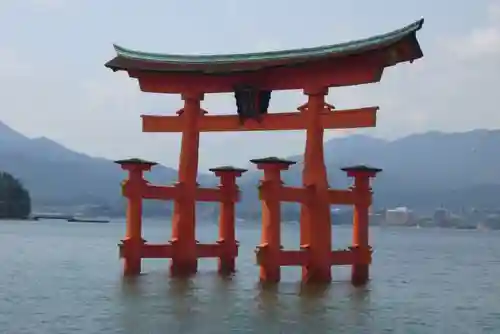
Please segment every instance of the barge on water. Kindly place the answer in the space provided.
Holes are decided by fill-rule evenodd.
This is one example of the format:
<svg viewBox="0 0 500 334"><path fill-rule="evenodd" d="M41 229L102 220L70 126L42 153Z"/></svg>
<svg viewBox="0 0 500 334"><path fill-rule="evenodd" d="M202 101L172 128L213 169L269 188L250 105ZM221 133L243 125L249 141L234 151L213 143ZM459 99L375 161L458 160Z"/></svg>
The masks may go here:
<svg viewBox="0 0 500 334"><path fill-rule="evenodd" d="M87 223L109 223L110 221L111 220L102 219L82 218L78 218L74 217L67 220L68 222Z"/></svg>

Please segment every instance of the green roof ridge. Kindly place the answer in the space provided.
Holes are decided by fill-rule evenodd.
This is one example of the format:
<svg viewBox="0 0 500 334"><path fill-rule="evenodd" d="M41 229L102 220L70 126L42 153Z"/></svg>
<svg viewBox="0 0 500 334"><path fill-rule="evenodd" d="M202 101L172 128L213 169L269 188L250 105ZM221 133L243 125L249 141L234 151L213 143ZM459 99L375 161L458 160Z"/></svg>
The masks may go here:
<svg viewBox="0 0 500 334"><path fill-rule="evenodd" d="M295 49L255 53L248 53L217 55L190 55L166 54L136 51L124 48L115 44L114 45L115 50L120 57L137 60L170 63L181 63L202 64L227 63L241 61L264 61L281 60L290 58L311 57L319 57L337 53L348 53L388 44L392 44L409 35L421 29L425 19L423 18L409 25L391 32L363 39L336 44L309 48Z"/></svg>

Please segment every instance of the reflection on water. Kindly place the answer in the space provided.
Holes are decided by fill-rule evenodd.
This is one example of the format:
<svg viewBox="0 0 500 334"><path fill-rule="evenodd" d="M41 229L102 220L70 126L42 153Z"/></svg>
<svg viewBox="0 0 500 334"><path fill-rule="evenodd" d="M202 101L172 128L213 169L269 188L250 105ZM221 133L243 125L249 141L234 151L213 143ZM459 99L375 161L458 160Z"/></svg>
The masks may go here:
<svg viewBox="0 0 500 334"><path fill-rule="evenodd" d="M121 278L121 282L122 292L124 296L129 297L136 297L141 295L141 277L133 277L127 276L129 277L123 277Z"/></svg>
<svg viewBox="0 0 500 334"><path fill-rule="evenodd" d="M226 333L230 327L233 332L252 332L256 331L275 332L308 332L313 328L318 332L326 331L330 328L329 317L329 306L336 290L352 294L352 315L357 314L367 300L369 289L353 289L349 283L338 283L334 285L302 285L296 282L286 282L278 284L263 284L255 282L247 285L247 280L239 280L238 275L223 279L212 273L202 273L195 278L183 279L179 278L173 279L167 278L158 271L135 278L122 279L121 290L124 313L122 327L129 333L145 332L159 326L167 326L169 331L182 333L186 330L190 333ZM146 309L153 310L147 314ZM151 328L152 322L157 324Z"/></svg>
<svg viewBox="0 0 500 334"><path fill-rule="evenodd" d="M253 226L239 226L238 231L241 247L237 264L238 272L233 276L221 279L216 273L216 261L200 260L199 273L190 279L173 279L168 276L168 262L164 260L144 260L144 274L138 277L121 278L121 263L117 260L115 246L123 232L122 224L106 224L102 226L4 223L0 227L0 333L66 334L71 333L194 333L457 333L493 333L500 330L500 252L499 233L482 233L475 231L447 231L402 229L372 230L373 241L376 251L372 273L373 280L364 288L354 288L349 284L350 268L335 268L333 272L334 282L330 285L301 285L299 268L284 268L280 285L258 284L258 269L255 264L253 249L258 240L259 230ZM152 242L164 241L169 228L162 222L156 225L146 225L146 238ZM298 243L297 227L283 226L283 243L286 248L296 248ZM335 227L334 242L339 248L348 244L351 232L348 228ZM209 225L198 231L201 241L210 241L217 233L215 226Z"/></svg>

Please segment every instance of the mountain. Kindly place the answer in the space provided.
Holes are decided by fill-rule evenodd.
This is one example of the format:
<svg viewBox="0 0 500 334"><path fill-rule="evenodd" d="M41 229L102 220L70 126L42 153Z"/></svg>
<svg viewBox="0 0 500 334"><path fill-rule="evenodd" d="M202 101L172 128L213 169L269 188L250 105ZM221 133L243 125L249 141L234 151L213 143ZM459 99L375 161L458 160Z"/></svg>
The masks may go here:
<svg viewBox="0 0 500 334"><path fill-rule="evenodd" d="M325 158L331 186L341 188L349 186L351 181L340 171L340 167L361 163L381 167L383 171L374 182L375 206L382 207L405 205L425 209L445 205L455 207L469 205L481 207L499 206L500 190L500 130L476 130L462 133L450 133L430 132L413 135L392 141L357 135L329 140L325 144ZM0 170L13 174L24 184L31 194L34 211L41 207L87 206L110 207L116 214L123 213L123 199L120 194L120 183L126 174L112 161L75 152L47 138L30 139L0 122ZM241 178L239 184L242 191L242 201L237 209L241 212L253 214L259 206L256 187L261 176L261 171L251 170ZM151 183L163 184L174 182L177 178L177 170L157 165L147 177ZM285 183L292 185L300 185L302 155L286 158L299 162L284 174ZM148 202L146 212L162 212L170 206L158 201ZM198 181L202 184L213 184L217 181L210 175L200 173ZM202 204L212 211L215 206Z"/></svg>
<svg viewBox="0 0 500 334"><path fill-rule="evenodd" d="M364 164L382 168L383 172L379 174L373 184L375 195L375 206L388 207L407 205L421 210L432 209L442 205L452 208L467 206L485 207L500 206L500 149L500 130L475 130L461 133L452 133L430 132L412 135L392 141L357 135L330 140L325 143L325 161L331 186L341 188L348 187L351 182L339 168L350 165ZM261 173L252 172L247 174L240 185L244 194L243 198L244 202L240 207L241 212L253 211L258 204L255 186ZM284 182L291 185L301 185L302 156L298 155L286 158L299 162L283 175Z"/></svg>
<svg viewBox="0 0 500 334"><path fill-rule="evenodd" d="M340 168L348 165L365 164L382 168L383 172L377 178L376 183L388 187L400 189L405 188L418 190L451 189L488 184L500 184L500 149L498 145L500 138L500 130L476 130L468 132L447 134L438 132L430 132L413 135L392 141L357 135L326 141L325 146L325 163L327 167L331 184L335 186L345 186L348 182ZM284 176L294 182L300 182L300 175L302 155L286 158L300 162Z"/></svg>
<svg viewBox="0 0 500 334"><path fill-rule="evenodd" d="M17 132L0 122L0 170L13 174L29 189L35 210L41 207L55 207L84 205L114 206L123 201L120 194L120 184L126 175L119 166L107 159L97 158L75 152L47 138L30 139ZM154 183L165 183L174 182L178 176L176 170L162 166L156 166L148 175L148 179Z"/></svg>

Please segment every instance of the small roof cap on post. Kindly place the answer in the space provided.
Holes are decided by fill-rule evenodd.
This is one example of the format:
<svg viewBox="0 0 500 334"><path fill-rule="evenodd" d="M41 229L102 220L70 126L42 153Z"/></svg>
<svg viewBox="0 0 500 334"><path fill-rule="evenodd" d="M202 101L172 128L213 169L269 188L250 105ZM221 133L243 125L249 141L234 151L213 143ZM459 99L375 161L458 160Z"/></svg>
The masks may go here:
<svg viewBox="0 0 500 334"><path fill-rule="evenodd" d="M157 164L158 163L146 160L145 160L138 158L131 158L127 159L123 159L114 161L117 165L118 164L122 166L122 168L128 167L139 166L143 166L145 170L149 170L149 169Z"/></svg>
<svg viewBox="0 0 500 334"><path fill-rule="evenodd" d="M276 157L272 156L274 157L267 157L263 158L251 159L250 162L254 164L280 164L290 166L296 164L296 162L294 161L283 159Z"/></svg>
<svg viewBox="0 0 500 334"><path fill-rule="evenodd" d="M157 162L154 162L138 158L130 158L128 159L124 159L113 161L116 163L122 165L128 164L131 165L148 165L153 166L157 165Z"/></svg>
<svg viewBox="0 0 500 334"><path fill-rule="evenodd" d="M366 165L356 165L352 166L349 166L341 168L342 171L346 172L349 176L353 176L361 174L367 174L371 176L375 176L377 173L382 172L382 169L368 166Z"/></svg>
<svg viewBox="0 0 500 334"><path fill-rule="evenodd" d="M211 168L208 170L215 173L228 172L234 172L242 174L243 173L247 171L247 169L239 168L232 166L221 166L217 167Z"/></svg>

